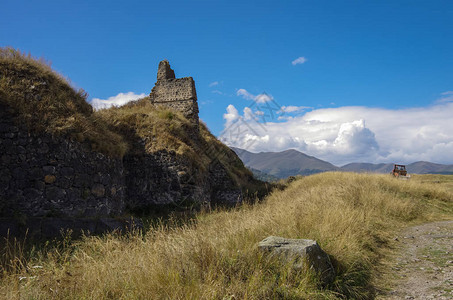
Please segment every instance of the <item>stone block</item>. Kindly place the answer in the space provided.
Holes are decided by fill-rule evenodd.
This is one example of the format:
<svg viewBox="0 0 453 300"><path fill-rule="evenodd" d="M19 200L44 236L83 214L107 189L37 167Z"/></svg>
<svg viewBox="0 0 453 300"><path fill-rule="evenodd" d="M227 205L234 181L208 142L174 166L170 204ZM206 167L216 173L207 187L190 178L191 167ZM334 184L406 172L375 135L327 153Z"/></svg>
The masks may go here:
<svg viewBox="0 0 453 300"><path fill-rule="evenodd" d="M52 200L62 200L64 199L66 195L66 191L63 189L57 187L51 186L46 188L46 198Z"/></svg>
<svg viewBox="0 0 453 300"><path fill-rule="evenodd" d="M44 173L44 174L49 175L55 174L56 170L56 167L54 166L44 166L42 169Z"/></svg>
<svg viewBox="0 0 453 300"><path fill-rule="evenodd" d="M103 197L105 194L105 189L104 185L100 184L94 184L91 190L92 194L96 196L97 197Z"/></svg>
<svg viewBox="0 0 453 300"><path fill-rule="evenodd" d="M293 264L295 270L302 269L304 266L304 262L308 263L308 267L314 271L319 277L320 282L325 285L332 283L336 275L335 269L331 263L329 256L323 251L316 241L307 239L289 239L281 237L269 236L263 240L258 244L258 248L262 251L269 254L278 256L281 260Z"/></svg>
<svg viewBox="0 0 453 300"><path fill-rule="evenodd" d="M55 182L56 181L56 177L53 175L46 175L44 178L44 182L48 184L51 184Z"/></svg>

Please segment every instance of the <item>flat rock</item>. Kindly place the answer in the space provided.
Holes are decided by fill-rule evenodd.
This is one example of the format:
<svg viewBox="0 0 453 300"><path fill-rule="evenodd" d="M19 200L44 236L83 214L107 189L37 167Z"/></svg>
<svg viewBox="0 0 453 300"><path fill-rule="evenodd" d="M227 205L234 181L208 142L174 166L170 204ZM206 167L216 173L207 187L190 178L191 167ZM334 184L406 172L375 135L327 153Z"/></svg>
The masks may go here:
<svg viewBox="0 0 453 300"><path fill-rule="evenodd" d="M336 275L335 270L331 263L330 259L326 252L323 251L316 241L307 239L289 239L281 237L270 236L259 242L258 247L260 250L273 255L277 255L285 261L294 263L294 269L302 269L305 261L309 264L310 269L314 270L319 276L321 283L326 284L332 283Z"/></svg>

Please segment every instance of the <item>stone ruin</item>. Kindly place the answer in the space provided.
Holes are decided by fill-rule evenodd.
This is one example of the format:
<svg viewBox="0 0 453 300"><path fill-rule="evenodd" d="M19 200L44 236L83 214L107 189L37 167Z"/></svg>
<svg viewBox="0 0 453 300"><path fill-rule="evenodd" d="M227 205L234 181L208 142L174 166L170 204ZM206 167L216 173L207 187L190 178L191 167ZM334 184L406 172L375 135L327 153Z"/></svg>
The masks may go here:
<svg viewBox="0 0 453 300"><path fill-rule="evenodd" d="M167 60L164 60L159 63L157 75L157 81L150 94L151 103L156 106L164 106L179 111L194 124L194 126L198 129L199 120L198 115L198 111L197 96L195 87L195 83L192 77L175 78L175 74Z"/></svg>
<svg viewBox="0 0 453 300"><path fill-rule="evenodd" d="M90 149L89 145L60 136L55 136L45 132L35 132L17 120L15 111L0 98L0 237L8 234L21 235L30 227L29 236L39 237L59 235L59 228L83 229L92 232L100 232L131 225L129 219L122 218L129 212L140 212L167 205L178 206L187 199L195 203L233 205L242 201L242 193L240 188L222 164L213 161L206 170L198 169L194 170L191 160L179 156L173 151L164 150L149 154L141 143L137 143L135 151L122 157L110 157ZM176 78L169 62L165 60L159 63L157 81L150 95L152 105L168 107L179 111L192 122L194 128L186 128L188 136L193 139L199 139L199 131L198 106L194 80L190 77Z"/></svg>

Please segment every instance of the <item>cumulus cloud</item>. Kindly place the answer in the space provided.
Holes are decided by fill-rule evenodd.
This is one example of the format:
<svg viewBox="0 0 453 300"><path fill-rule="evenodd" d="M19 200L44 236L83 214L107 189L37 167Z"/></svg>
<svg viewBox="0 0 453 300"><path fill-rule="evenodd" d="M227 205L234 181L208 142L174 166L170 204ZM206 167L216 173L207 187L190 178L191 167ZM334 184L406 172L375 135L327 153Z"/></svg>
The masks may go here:
<svg viewBox="0 0 453 300"><path fill-rule="evenodd" d="M294 66L296 65L305 63L308 60L304 57L298 57L298 58L292 61L292 65Z"/></svg>
<svg viewBox="0 0 453 300"><path fill-rule="evenodd" d="M237 109L232 105L230 103L227 108L227 113L224 114L223 117L225 119L226 123L225 122L225 127L228 127L235 121L239 118L239 114Z"/></svg>
<svg viewBox="0 0 453 300"><path fill-rule="evenodd" d="M256 118L249 118L245 121L245 116L240 115L233 105L228 106L229 110L235 112L235 120L225 118L229 126L225 128L220 137L226 144L246 149L253 152L268 151L280 151L292 148L339 165L343 165L351 162L362 162L383 163L394 162L409 163L422 160L442 163L453 164L453 123L451 119L453 112L453 102L444 102L429 107L395 110L364 107L343 107L312 110L303 114L279 121L278 117L265 123ZM243 111L250 114L249 110Z"/></svg>
<svg viewBox="0 0 453 300"><path fill-rule="evenodd" d="M247 100L251 100L256 102L259 103L264 103L273 100L273 97L267 94L268 93L263 93L256 95L254 95L248 92L247 90L243 89L239 89L236 94L239 96L240 96Z"/></svg>
<svg viewBox="0 0 453 300"><path fill-rule="evenodd" d="M355 121L343 123L340 126L337 136L333 142L333 146L341 152L345 154L364 154L372 152L379 148L377 143L375 139L375 135L370 129L366 128L364 119L360 119Z"/></svg>
<svg viewBox="0 0 453 300"><path fill-rule="evenodd" d="M110 97L107 99L92 98L91 104L95 110L103 109L108 108L114 106L120 106L125 104L131 101L136 100L142 98L146 96L144 93L140 94L136 94L132 92L127 92L129 93L119 93L118 95Z"/></svg>

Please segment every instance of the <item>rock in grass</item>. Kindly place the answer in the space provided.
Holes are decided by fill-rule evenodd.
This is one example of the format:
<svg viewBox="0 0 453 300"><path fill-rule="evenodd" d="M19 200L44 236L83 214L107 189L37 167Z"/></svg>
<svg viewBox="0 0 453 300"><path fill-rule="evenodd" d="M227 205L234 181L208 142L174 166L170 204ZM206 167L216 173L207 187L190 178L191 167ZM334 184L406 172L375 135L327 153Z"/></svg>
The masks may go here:
<svg viewBox="0 0 453 300"><path fill-rule="evenodd" d="M332 265L328 255L321 248L316 241L305 239L289 239L281 237L269 236L259 243L258 248L262 251L281 257L285 261L294 263L294 269L302 269L306 261L309 265L310 269L314 270L319 276L320 282L325 285L326 284L332 283L336 275L334 267Z"/></svg>

